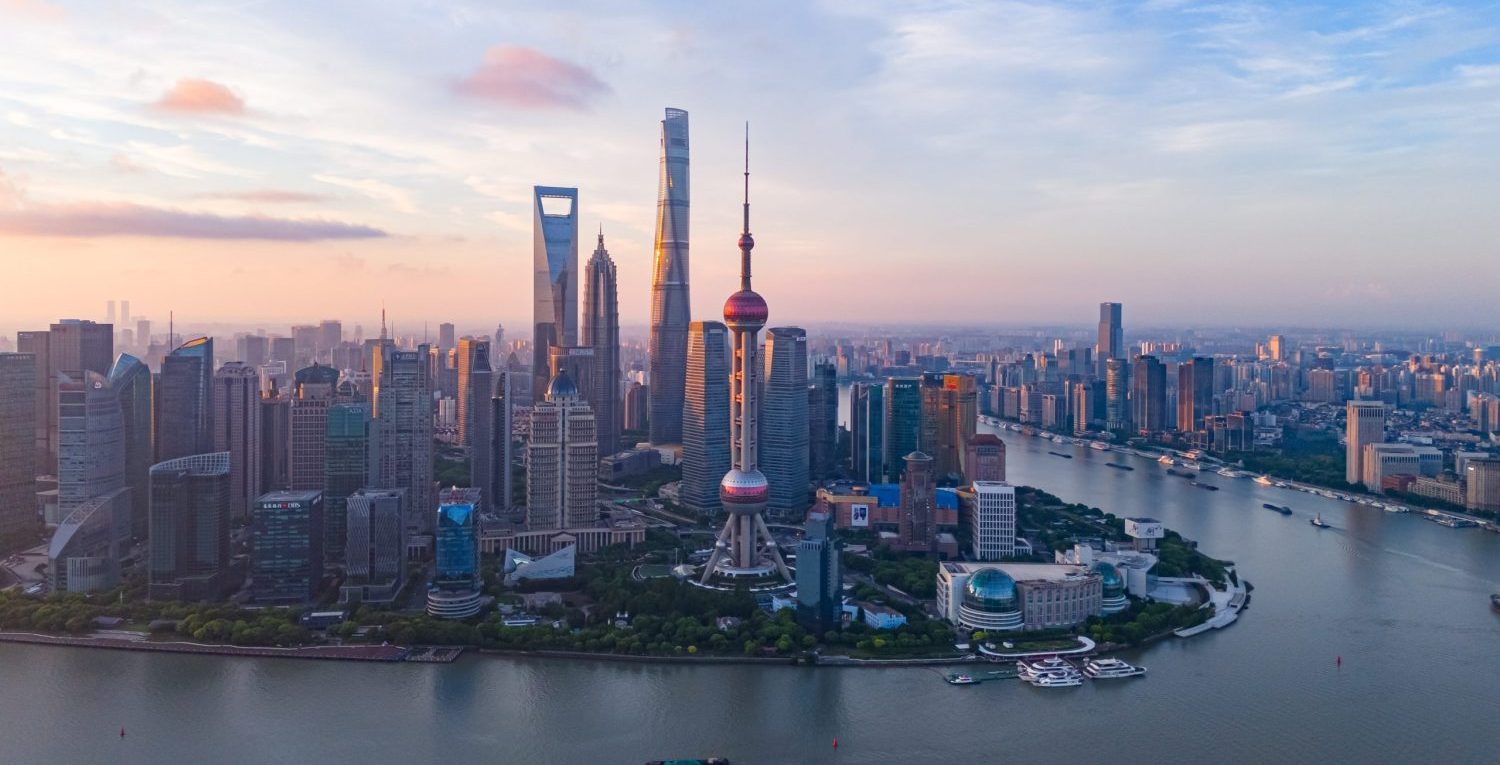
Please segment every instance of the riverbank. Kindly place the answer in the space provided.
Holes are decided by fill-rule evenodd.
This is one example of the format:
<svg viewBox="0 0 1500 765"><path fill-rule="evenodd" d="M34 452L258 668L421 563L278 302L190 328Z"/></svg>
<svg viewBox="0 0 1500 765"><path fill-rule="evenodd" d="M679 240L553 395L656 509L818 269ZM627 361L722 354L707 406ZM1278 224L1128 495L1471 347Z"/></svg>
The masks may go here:
<svg viewBox="0 0 1500 765"><path fill-rule="evenodd" d="M0 642L24 643L57 646L188 654L211 655L377 662L395 662L408 661L413 649L397 646L312 646L281 648L275 647L256 647L198 643L179 641L152 641L143 636L106 635L74 636L19 632L0 632Z"/></svg>

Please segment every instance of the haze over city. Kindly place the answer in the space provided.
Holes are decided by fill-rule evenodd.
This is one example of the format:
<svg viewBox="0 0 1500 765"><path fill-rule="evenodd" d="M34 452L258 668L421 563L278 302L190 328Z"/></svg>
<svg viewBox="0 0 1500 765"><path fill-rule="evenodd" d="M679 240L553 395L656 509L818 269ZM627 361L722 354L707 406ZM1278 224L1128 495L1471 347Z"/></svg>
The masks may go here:
<svg viewBox="0 0 1500 765"><path fill-rule="evenodd" d="M158 321L280 323L335 314L373 327L380 302L408 329L425 320L524 327L530 292L531 185L579 186L580 227L602 227L619 267L622 323L642 326L647 318L658 121L663 103L694 112L693 314L711 315L734 282L742 122L753 123L761 289L776 296L775 322L872 321L1087 324L1098 300L1130 303L1134 325L1293 322L1332 326L1468 326L1500 317L1487 289L1495 281L1496 128L1500 102L1500 24L1477 4L1297 4L1154 2L1109 6L958 2L917 9L902 3L833 2L749 8L684 3L622 10L607 2L559 9L501 4L69 4L16 0L0 3L0 240L9 286L0 314L6 332L68 315L94 317L105 299L127 297Z"/></svg>

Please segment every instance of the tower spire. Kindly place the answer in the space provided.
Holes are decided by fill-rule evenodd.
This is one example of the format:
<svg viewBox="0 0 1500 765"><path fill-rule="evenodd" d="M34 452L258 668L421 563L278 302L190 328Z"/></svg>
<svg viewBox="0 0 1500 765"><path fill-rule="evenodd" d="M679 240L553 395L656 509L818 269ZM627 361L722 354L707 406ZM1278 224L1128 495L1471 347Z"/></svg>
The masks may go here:
<svg viewBox="0 0 1500 765"><path fill-rule="evenodd" d="M747 121L745 125L745 156L744 179L743 222L742 234L739 241L742 258L741 269L741 290L751 290L751 254L754 244L749 225L750 213L750 206L748 193L749 183L749 130Z"/></svg>
<svg viewBox="0 0 1500 765"><path fill-rule="evenodd" d="M380 339L383 345L387 338L386 310L382 300L381 317L381 326Z"/></svg>

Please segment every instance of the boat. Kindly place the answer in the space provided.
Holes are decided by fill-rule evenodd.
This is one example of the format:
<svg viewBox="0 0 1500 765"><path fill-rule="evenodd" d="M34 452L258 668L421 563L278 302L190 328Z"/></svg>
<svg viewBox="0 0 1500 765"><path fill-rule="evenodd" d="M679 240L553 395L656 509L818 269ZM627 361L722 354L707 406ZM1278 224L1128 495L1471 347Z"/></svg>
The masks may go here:
<svg viewBox="0 0 1500 765"><path fill-rule="evenodd" d="M1131 466L1113 462L1107 462L1105 466L1121 470L1129 471L1133 471L1134 467Z"/></svg>
<svg viewBox="0 0 1500 765"><path fill-rule="evenodd" d="M1059 457L1068 459L1072 459L1074 455L1059 452L1055 451L1049 451L1048 454Z"/></svg>
<svg viewBox="0 0 1500 765"><path fill-rule="evenodd" d="M1202 467L1199 463L1193 461L1185 460L1179 463L1181 467L1194 472L1201 471Z"/></svg>
<svg viewBox="0 0 1500 765"><path fill-rule="evenodd" d="M1169 468L1166 472L1170 475L1184 477L1193 478L1194 474L1190 472L1179 470L1175 468Z"/></svg>
<svg viewBox="0 0 1500 765"><path fill-rule="evenodd" d="M1500 593L1495 593L1490 596L1491 604L1492 608L1498 612L1500 612Z"/></svg>
<svg viewBox="0 0 1500 765"><path fill-rule="evenodd" d="M1171 466L1176 464L1176 462L1171 456L1167 455L1162 455L1156 460L1161 464Z"/></svg>
<svg viewBox="0 0 1500 765"><path fill-rule="evenodd" d="M1330 524L1322 521L1320 512L1309 520L1310 524L1318 528L1331 528Z"/></svg>
<svg viewBox="0 0 1500 765"><path fill-rule="evenodd" d="M955 674L947 675L947 682L952 685L964 685L977 684L979 681L967 674Z"/></svg>
<svg viewBox="0 0 1500 765"><path fill-rule="evenodd" d="M1105 451L1110 450L1110 446L1105 442L1096 440L1089 443L1089 447L1096 450Z"/></svg>
<svg viewBox="0 0 1500 765"><path fill-rule="evenodd" d="M1024 660L1018 660L1016 664L1018 675L1024 679L1043 673L1077 671L1073 665L1064 659L1053 657L1030 661Z"/></svg>
<svg viewBox="0 0 1500 765"><path fill-rule="evenodd" d="M711 757L707 758L678 759L660 760L654 760L646 762L645 765L730 765L730 761L726 758L716 757Z"/></svg>
<svg viewBox="0 0 1500 765"><path fill-rule="evenodd" d="M1190 481L1190 485L1212 491L1218 491L1220 487L1212 484L1202 482L1195 480Z"/></svg>
<svg viewBox="0 0 1500 765"><path fill-rule="evenodd" d="M1083 676L1074 669L1071 673L1043 673L1027 681L1032 685L1040 688L1057 687L1068 687L1079 686L1083 684Z"/></svg>
<svg viewBox="0 0 1500 765"><path fill-rule="evenodd" d="M1259 475L1254 480L1255 483L1265 486L1270 486L1274 484L1272 480L1269 476L1263 475Z"/></svg>
<svg viewBox="0 0 1500 765"><path fill-rule="evenodd" d="M1086 676L1092 679L1111 679L1143 676L1147 673L1145 668L1132 665L1119 659L1107 658L1103 659L1091 659L1085 662L1082 672Z"/></svg>
<svg viewBox="0 0 1500 765"><path fill-rule="evenodd" d="M1067 444L1067 439L1060 435L1054 435L1050 438L1054 443L1061 444Z"/></svg>
<svg viewBox="0 0 1500 765"><path fill-rule="evenodd" d="M1284 482L1277 482L1273 485L1278 488L1288 488L1288 484Z"/></svg>
<svg viewBox="0 0 1500 765"><path fill-rule="evenodd" d="M1264 503L1263 506L1265 509L1269 509L1285 515L1291 515L1292 511L1288 506L1282 505L1277 505L1270 503Z"/></svg>
<svg viewBox="0 0 1500 765"><path fill-rule="evenodd" d="M1230 478L1238 478L1242 477L1242 474L1228 467L1222 467L1216 471L1219 475Z"/></svg>

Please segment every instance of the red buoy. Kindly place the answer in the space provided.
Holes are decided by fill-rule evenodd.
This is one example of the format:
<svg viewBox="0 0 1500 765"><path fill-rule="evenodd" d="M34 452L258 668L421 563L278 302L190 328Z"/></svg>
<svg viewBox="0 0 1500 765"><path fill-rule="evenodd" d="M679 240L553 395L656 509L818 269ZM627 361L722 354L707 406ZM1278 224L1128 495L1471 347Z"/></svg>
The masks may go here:
<svg viewBox="0 0 1500 765"><path fill-rule="evenodd" d="M838 749L838 739L834 737L832 744L834 749Z"/></svg>
<svg viewBox="0 0 1500 765"><path fill-rule="evenodd" d="M120 730L119 736L123 739L126 735L125 728L122 726Z"/></svg>

